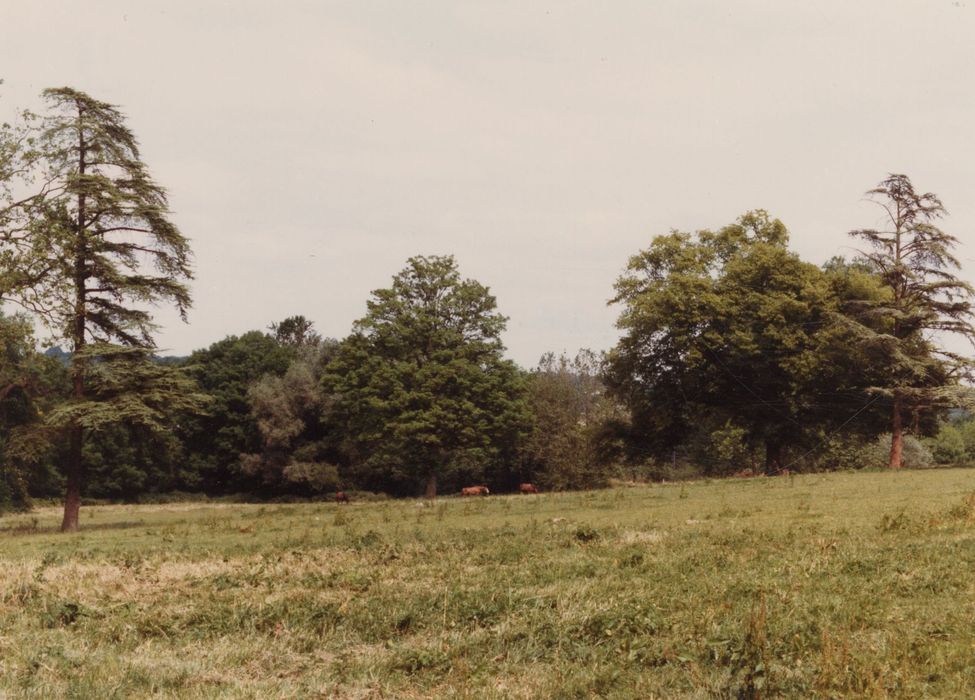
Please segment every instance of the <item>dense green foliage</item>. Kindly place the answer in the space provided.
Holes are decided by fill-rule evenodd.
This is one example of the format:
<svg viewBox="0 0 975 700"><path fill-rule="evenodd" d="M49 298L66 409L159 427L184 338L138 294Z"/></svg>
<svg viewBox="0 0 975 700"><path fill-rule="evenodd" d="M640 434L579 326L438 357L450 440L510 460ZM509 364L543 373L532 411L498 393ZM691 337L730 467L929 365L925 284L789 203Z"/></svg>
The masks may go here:
<svg viewBox="0 0 975 700"><path fill-rule="evenodd" d="M12 508L23 508L29 506L31 485L38 496L37 487L50 482L49 461L51 454L51 446L47 435L40 425L43 412L50 407L54 398L50 394L57 384L58 366L34 351L31 327L23 316L8 317L0 313L0 512Z"/></svg>
<svg viewBox="0 0 975 700"><path fill-rule="evenodd" d="M935 462L943 464L964 465L975 464L975 418L970 412L957 412L941 424L937 432L926 441Z"/></svg>
<svg viewBox="0 0 975 700"><path fill-rule="evenodd" d="M261 449L259 453L241 455L243 473L260 478L262 489L270 493L291 493L320 495L324 492L337 490L343 485L337 465L341 458L337 447L340 441L330 424L329 398L322 384L324 369L338 352L335 341L322 341L306 332L297 345L298 353L283 375L266 374L249 388L248 395L252 416L261 435Z"/></svg>
<svg viewBox="0 0 975 700"><path fill-rule="evenodd" d="M785 467L785 452L806 449L831 430L847 426L849 417L858 416L871 404L862 379L869 370L863 354L857 351L852 333L834 320L844 302L843 293L852 289L858 294L876 292L855 280L855 272L837 265L821 269L804 262L787 248L788 234L783 224L762 212L752 212L717 232L703 231L695 235L677 232L655 238L648 249L631 258L627 271L617 283L615 302L624 306L618 322L624 336L609 356L607 374L611 390L632 409L631 447L653 455L667 455L682 446L705 445L716 471L753 464L752 452L762 448L765 468L771 474Z"/></svg>
<svg viewBox="0 0 975 700"><path fill-rule="evenodd" d="M546 490L590 488L615 479L676 478L698 474L810 471L879 466L877 436L891 435L890 466L969 462L975 455L966 424L946 421L949 409L970 404L970 360L940 348L940 334L953 333L974 341L970 286L956 278L955 239L934 225L946 212L935 194L917 194L906 175L891 175L869 194L889 214L889 228L853 231L867 248L852 262L837 257L818 268L790 251L785 224L758 210L719 230L659 235L633 257L614 287L622 338L604 357L584 351L573 359L548 353L531 372L505 359L502 338L506 323L486 285L462 278L452 256L415 257L367 302L367 311L344 340L323 340L307 317L295 315L258 330L218 341L186 358L154 357L152 306L171 303L184 317L189 304L190 250L171 218L165 192L150 176L120 110L68 87L44 91L48 111L0 128L0 303L18 304L27 317L0 316L0 508L19 507L66 488L64 529L77 528L81 496L135 500L177 491L265 498L323 497L337 490L432 495L481 482L503 492L529 481ZM68 351L40 355L30 327L38 322Z"/></svg>
<svg viewBox="0 0 975 700"><path fill-rule="evenodd" d="M475 281L461 279L453 257L411 257L406 268L394 277L392 287L374 291L365 317L356 322L352 334L343 341L324 378L343 437L343 448L354 468L369 470L393 491L411 490L423 485L428 496L436 495L438 480L452 486L481 479L487 469L517 442L528 423L522 376L514 364L504 359L500 336L507 320L495 310L497 303L486 287Z"/></svg>
<svg viewBox="0 0 975 700"><path fill-rule="evenodd" d="M532 431L524 446L525 478L546 490L578 489L604 485L611 474L609 469L618 448L615 442L627 420L625 410L607 395L601 376L601 360L592 351L580 351L575 358L547 353L528 377L528 396L533 422Z"/></svg>
<svg viewBox="0 0 975 700"><path fill-rule="evenodd" d="M257 424L252 415L248 393L250 386L266 375L284 375L294 357L294 350L281 344L271 336L260 331L252 331L239 336L231 336L191 355L187 361L188 371L198 382L202 390L212 397L206 415L186 416L180 419L177 432L185 453L183 470L179 479L179 487L186 490L201 490L212 495L240 492L258 488L259 480L245 474L241 468L240 455L261 452L262 440Z"/></svg>

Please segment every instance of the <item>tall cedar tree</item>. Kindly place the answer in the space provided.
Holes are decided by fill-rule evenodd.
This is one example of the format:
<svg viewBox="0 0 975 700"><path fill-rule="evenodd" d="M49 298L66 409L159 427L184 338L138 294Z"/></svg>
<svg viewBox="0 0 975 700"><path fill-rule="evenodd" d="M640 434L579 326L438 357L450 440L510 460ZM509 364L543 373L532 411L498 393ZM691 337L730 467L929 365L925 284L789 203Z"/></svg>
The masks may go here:
<svg viewBox="0 0 975 700"><path fill-rule="evenodd" d="M888 225L884 230L862 229L851 231L850 235L866 242L870 247L861 254L876 270L889 293L882 299L851 304L847 312L868 350L887 371L885 385L874 387L874 391L890 399L892 436L888 467L896 469L901 467L905 419L917 416L927 409L953 407L965 402L970 392L959 384L960 379L970 378L972 363L970 359L937 347L933 334L957 334L974 344L972 287L952 274L960 266L952 251L959 241L934 224L948 213L939 198L931 193L917 193L907 175L891 174L866 196L884 210Z"/></svg>
<svg viewBox="0 0 975 700"><path fill-rule="evenodd" d="M69 87L43 91L49 110L20 160L25 182L35 186L35 193L12 211L23 212L17 247L6 246L8 270L22 271L4 291L39 316L71 346L72 401L50 419L66 429L69 445L65 468L67 485L62 531L77 531L84 471L83 448L86 431L114 422L129 422L154 427L162 426L162 410L197 407L201 398L184 379L162 369L147 367L155 327L145 306L168 302L174 304L184 319L191 298L185 282L191 278L188 242L170 220L165 190L152 179L140 157L137 141L118 109Z"/></svg>
<svg viewBox="0 0 975 700"><path fill-rule="evenodd" d="M514 365L501 357L504 350L500 337L507 319L496 311L496 300L480 282L461 279L453 256L411 257L406 268L394 277L392 287L374 291L365 317L359 320L326 371L325 386L349 437L345 447L353 462L374 474L377 470L399 485L425 483L425 496L435 497L439 481L452 477L478 478L488 464L497 459L505 444L517 440L527 427L527 409L522 376Z"/></svg>

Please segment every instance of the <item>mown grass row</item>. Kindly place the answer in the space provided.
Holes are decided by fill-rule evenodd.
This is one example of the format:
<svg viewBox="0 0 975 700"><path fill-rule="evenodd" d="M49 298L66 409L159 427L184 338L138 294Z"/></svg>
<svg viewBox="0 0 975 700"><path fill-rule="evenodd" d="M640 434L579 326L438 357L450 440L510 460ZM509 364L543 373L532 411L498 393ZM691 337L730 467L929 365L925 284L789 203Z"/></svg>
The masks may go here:
<svg viewBox="0 0 975 700"><path fill-rule="evenodd" d="M18 697L702 697L964 697L975 687L975 579L975 472L956 470L892 474L844 474L642 487L586 493L461 500L272 506L142 506L89 508L79 536L56 535L54 510L0 519L0 691Z"/></svg>

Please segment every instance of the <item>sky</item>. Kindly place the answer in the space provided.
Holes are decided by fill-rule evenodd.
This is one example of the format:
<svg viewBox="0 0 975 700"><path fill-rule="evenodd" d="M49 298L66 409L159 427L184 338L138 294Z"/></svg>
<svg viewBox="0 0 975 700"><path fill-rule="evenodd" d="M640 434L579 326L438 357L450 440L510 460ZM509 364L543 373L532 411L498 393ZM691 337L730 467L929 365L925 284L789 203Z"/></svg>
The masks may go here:
<svg viewBox="0 0 975 700"><path fill-rule="evenodd" d="M529 368L547 351L606 350L616 342L619 308L606 304L629 258L663 232L721 227L750 209L763 208L789 226L793 250L814 263L852 252L848 230L882 225L881 211L862 197L890 172L909 174L918 190L938 193L950 213L942 227L959 238L964 279L975 280L975 0L804 0L679 0L583 2L425 0L112 2L0 0L0 120L25 107L38 109L41 89L68 85L123 108L151 173L169 192L173 220L190 240L194 255L193 305L187 325L168 309L158 309L158 346L179 355L299 313L326 336L343 338L364 314L370 291L387 286L412 255L455 255L462 274L489 286L509 322L504 338L510 358Z"/></svg>

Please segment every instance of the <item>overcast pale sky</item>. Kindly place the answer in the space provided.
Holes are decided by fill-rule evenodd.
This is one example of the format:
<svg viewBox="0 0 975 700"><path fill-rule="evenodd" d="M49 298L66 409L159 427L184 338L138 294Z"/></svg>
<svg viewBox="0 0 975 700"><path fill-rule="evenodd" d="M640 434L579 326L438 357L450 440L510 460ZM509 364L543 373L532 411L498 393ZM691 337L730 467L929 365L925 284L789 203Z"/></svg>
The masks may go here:
<svg viewBox="0 0 975 700"><path fill-rule="evenodd" d="M159 346L180 354L294 314L305 314L325 336L343 337L364 311L370 290L386 286L411 255L453 253L464 274L489 286L510 319L505 339L511 358L529 367L547 350L608 349L615 341L615 309L605 304L628 257L661 232L722 226L751 208L765 208L788 224L795 250L814 263L849 250L848 229L880 224L878 211L861 197L889 172L907 172L919 189L939 193L951 214L943 228L959 237L966 279L975 268L975 13L968 0L734 1L671 0L594 2L326 1L145 2L0 0L0 116L9 118L18 107L37 107L42 88L69 85L124 108L152 173L170 192L174 220L191 240L195 256L194 306L187 325L163 311Z"/></svg>

